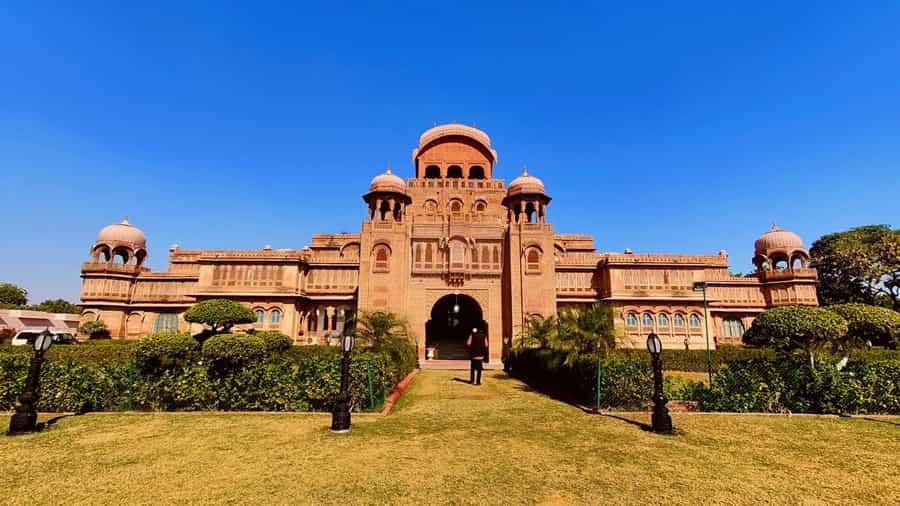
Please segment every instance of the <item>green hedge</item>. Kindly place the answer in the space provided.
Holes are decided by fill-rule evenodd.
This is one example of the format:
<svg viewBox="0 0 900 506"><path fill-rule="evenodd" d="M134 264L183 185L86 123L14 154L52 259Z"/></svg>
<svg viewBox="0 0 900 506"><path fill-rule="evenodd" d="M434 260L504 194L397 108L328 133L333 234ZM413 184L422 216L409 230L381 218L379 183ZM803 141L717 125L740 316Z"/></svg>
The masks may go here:
<svg viewBox="0 0 900 506"><path fill-rule="evenodd" d="M72 359L82 362L101 362L128 363L131 359L132 350L139 341L114 340L93 340L75 345L55 345L45 354L48 360L56 361ZM0 354L6 354L23 355L29 357L33 355L33 349L29 346L0 345Z"/></svg>
<svg viewBox="0 0 900 506"><path fill-rule="evenodd" d="M42 370L39 409L43 411L160 410L248 410L287 411L328 410L340 387L341 353L334 347L308 347L308 349L291 349L284 353L272 353L229 369L213 370L209 361L203 360L177 362L167 368L142 370L129 360L123 360L115 353L115 360L98 359L97 355L54 357L49 354ZM351 405L354 410L378 409L386 396L412 369L409 361L396 361L388 351L375 352L360 350L353 353L351 372ZM13 410L27 375L30 354L16 351L12 353L0 353L0 409ZM402 354L415 358L413 348L408 345Z"/></svg>
<svg viewBox="0 0 900 506"><path fill-rule="evenodd" d="M711 411L760 412L788 412L858 414L881 413L900 414L900 361L895 360L865 363L852 363L842 370L829 363L818 363L814 370L805 359L786 358L776 361L753 359L732 362L718 372L711 388L697 395L703 410Z"/></svg>

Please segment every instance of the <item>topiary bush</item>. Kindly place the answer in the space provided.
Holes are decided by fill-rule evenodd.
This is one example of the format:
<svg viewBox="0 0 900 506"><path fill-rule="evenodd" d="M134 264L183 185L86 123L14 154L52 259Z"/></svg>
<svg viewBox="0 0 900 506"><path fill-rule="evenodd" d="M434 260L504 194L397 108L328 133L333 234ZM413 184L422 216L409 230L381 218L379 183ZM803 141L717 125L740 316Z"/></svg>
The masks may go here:
<svg viewBox="0 0 900 506"><path fill-rule="evenodd" d="M835 343L847 333L848 327L847 321L837 314L824 308L808 306L784 306L768 310L757 316L752 325L743 337L743 342L748 345L769 347L781 351L804 350L809 356L811 363L814 363L816 355L822 351L827 345Z"/></svg>
<svg viewBox="0 0 900 506"><path fill-rule="evenodd" d="M82 334L87 335L89 339L110 339L110 333L104 321L100 320L95 320L86 322L80 325L77 331Z"/></svg>
<svg viewBox="0 0 900 506"><path fill-rule="evenodd" d="M142 374L153 376L157 376L168 370L184 368L191 362L199 358L200 347L197 341L188 334L168 331L148 335L133 346L132 355L135 366Z"/></svg>
<svg viewBox="0 0 900 506"><path fill-rule="evenodd" d="M850 303L830 306L826 307L848 321L848 330L845 337L849 340L854 341L857 346L863 345L869 341L872 345L895 348L900 346L900 313L891 309L859 303Z"/></svg>
<svg viewBox="0 0 900 506"><path fill-rule="evenodd" d="M268 352L273 353L279 353L284 352L292 348L293 344L293 340L288 336L280 332L272 331L254 332L252 335L260 338L264 343Z"/></svg>
<svg viewBox="0 0 900 506"><path fill-rule="evenodd" d="M252 323L256 321L256 316L251 309L237 302L227 299L213 299L194 303L184 314L184 321L202 324L208 327L212 334L226 332L234 325L246 323Z"/></svg>
<svg viewBox="0 0 900 506"><path fill-rule="evenodd" d="M222 375L241 368L250 363L263 360L268 352L264 340L255 335L245 334L221 334L204 341L202 348L202 356L209 364L211 371L218 375Z"/></svg>

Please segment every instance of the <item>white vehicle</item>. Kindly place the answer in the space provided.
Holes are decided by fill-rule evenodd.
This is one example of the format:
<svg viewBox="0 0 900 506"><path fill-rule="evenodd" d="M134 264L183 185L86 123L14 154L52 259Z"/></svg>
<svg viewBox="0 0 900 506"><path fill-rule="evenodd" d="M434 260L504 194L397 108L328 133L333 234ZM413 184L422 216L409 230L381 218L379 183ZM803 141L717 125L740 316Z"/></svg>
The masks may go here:
<svg viewBox="0 0 900 506"><path fill-rule="evenodd" d="M17 346L32 345L38 335L46 329L25 328L16 333L11 342L12 346ZM53 335L53 344L77 344L78 342L72 334L68 330L52 329L48 329Z"/></svg>

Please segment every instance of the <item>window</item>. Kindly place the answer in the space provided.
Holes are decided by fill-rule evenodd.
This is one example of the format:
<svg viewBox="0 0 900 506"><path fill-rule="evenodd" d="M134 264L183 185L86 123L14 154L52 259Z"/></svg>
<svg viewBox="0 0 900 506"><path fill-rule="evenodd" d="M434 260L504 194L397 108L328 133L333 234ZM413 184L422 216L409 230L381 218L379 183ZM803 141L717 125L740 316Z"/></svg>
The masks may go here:
<svg viewBox="0 0 900 506"><path fill-rule="evenodd" d="M453 200L450 204L450 211L453 213L458 213L462 212L462 208L463 206L461 201L457 200Z"/></svg>
<svg viewBox="0 0 900 506"><path fill-rule="evenodd" d="M636 314L632 313L628 313L626 317L626 325L629 326L636 327L638 324L638 319Z"/></svg>
<svg viewBox="0 0 900 506"><path fill-rule="evenodd" d="M535 273L536 272L540 272L540 252L536 249L531 249L527 252L526 261L526 271Z"/></svg>
<svg viewBox="0 0 900 506"><path fill-rule="evenodd" d="M269 322L272 324L276 324L280 323L282 318L282 314L280 310L276 309L275 309L270 312Z"/></svg>
<svg viewBox="0 0 900 506"><path fill-rule="evenodd" d="M642 325L646 327L653 327L654 323L654 319L652 315L649 313L644 313L642 319Z"/></svg>
<svg viewBox="0 0 900 506"><path fill-rule="evenodd" d="M438 179L441 177L440 168L434 165L426 166L424 178L427 179Z"/></svg>
<svg viewBox="0 0 900 506"><path fill-rule="evenodd" d="M260 324L264 323L265 319L265 312L261 309L257 309L253 312L255 312L256 318L256 324Z"/></svg>
<svg viewBox="0 0 900 506"><path fill-rule="evenodd" d="M476 165L469 168L469 179L485 179L485 173L484 168L478 165Z"/></svg>
<svg viewBox="0 0 900 506"><path fill-rule="evenodd" d="M481 213L479 212L484 212L487 206L486 202L481 200L480 200L476 202L475 207L475 211Z"/></svg>
<svg viewBox="0 0 900 506"><path fill-rule="evenodd" d="M666 313L662 313L657 316L658 325L661 327L668 327L670 322L669 319L668 315Z"/></svg>
<svg viewBox="0 0 900 506"><path fill-rule="evenodd" d="M390 251L387 246L383 245L375 246L374 257L375 257L374 268L375 271L389 271L389 265Z"/></svg>
<svg viewBox="0 0 900 506"><path fill-rule="evenodd" d="M673 319L675 328L676 327L684 327L685 325L685 321L683 315L679 314L675 314Z"/></svg>
<svg viewBox="0 0 900 506"><path fill-rule="evenodd" d="M690 318L690 326L693 328L700 328L701 326L701 321L700 317L696 314L691 314L689 320Z"/></svg>
<svg viewBox="0 0 900 506"><path fill-rule="evenodd" d="M723 328L725 337L742 337L745 332L745 329L742 320L739 318L725 318L723 322Z"/></svg>
<svg viewBox="0 0 900 506"><path fill-rule="evenodd" d="M178 331L178 318L176 313L161 313L156 317L154 324L154 332L169 331Z"/></svg>
<svg viewBox="0 0 900 506"><path fill-rule="evenodd" d="M460 179L463 177L462 170L461 166L453 165L448 167L447 174L447 178Z"/></svg>

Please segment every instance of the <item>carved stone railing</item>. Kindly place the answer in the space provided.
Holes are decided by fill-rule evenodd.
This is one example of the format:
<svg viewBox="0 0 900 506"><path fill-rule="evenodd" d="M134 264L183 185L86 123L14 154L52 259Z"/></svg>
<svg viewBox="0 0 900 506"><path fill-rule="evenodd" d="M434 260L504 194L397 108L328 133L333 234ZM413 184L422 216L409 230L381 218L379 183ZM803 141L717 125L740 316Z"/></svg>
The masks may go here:
<svg viewBox="0 0 900 506"><path fill-rule="evenodd" d="M108 263L102 262L86 262L82 264L82 273L108 273L121 274L136 275L141 272L148 271L148 269L137 265Z"/></svg>
<svg viewBox="0 0 900 506"><path fill-rule="evenodd" d="M817 270L813 268L802 268L798 269L790 269L771 271L761 271L757 273L758 278L763 282L784 281L796 279L799 280L813 280L817 279Z"/></svg>

